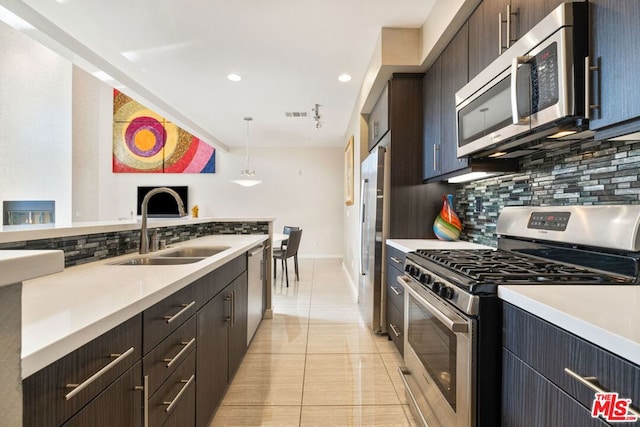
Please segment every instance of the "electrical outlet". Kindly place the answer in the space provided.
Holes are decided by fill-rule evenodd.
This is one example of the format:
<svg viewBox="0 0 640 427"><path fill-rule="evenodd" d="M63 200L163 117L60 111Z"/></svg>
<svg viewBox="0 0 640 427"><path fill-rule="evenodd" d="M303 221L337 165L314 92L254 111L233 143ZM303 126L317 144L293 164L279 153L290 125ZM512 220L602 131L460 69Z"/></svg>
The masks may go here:
<svg viewBox="0 0 640 427"><path fill-rule="evenodd" d="M475 212L481 212L483 209L483 204L482 197L475 197Z"/></svg>

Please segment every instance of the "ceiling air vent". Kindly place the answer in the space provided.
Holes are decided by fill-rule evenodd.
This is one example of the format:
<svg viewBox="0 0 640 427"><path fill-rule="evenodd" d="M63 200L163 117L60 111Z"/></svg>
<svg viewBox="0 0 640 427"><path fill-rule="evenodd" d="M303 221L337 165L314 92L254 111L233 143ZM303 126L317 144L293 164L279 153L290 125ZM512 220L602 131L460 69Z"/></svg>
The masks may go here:
<svg viewBox="0 0 640 427"><path fill-rule="evenodd" d="M285 116L288 118L296 118L300 117L305 118L303 117L308 117L308 112L285 112Z"/></svg>

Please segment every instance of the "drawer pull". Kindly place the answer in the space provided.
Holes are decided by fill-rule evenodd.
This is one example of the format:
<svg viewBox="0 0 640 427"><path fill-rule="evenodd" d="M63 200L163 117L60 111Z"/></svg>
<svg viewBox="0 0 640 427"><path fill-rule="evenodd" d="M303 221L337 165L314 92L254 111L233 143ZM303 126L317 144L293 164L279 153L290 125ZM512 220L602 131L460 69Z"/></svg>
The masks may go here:
<svg viewBox="0 0 640 427"><path fill-rule="evenodd" d="M398 289L393 286L390 286L390 289L394 292L396 296L401 296L403 293L399 291L398 290Z"/></svg>
<svg viewBox="0 0 640 427"><path fill-rule="evenodd" d="M167 405L167 408L165 408L165 412L170 412L179 401L182 396L184 393L193 382L195 379L195 374L194 374L187 380L180 380L180 382L185 384L180 390L173 400L169 401L165 401L164 400L163 405Z"/></svg>
<svg viewBox="0 0 640 427"><path fill-rule="evenodd" d="M401 333L397 330L396 326L390 323L389 325L396 337L400 337Z"/></svg>
<svg viewBox="0 0 640 427"><path fill-rule="evenodd" d="M598 381L596 377L584 377L580 375L568 368L564 368L564 372L576 380L590 389L597 393L607 393L607 391L594 384L594 381ZM637 417L640 417L640 412L628 406L627 411Z"/></svg>
<svg viewBox="0 0 640 427"><path fill-rule="evenodd" d="M389 258L394 262L398 264L403 264L403 262L397 258L396 258L392 256Z"/></svg>
<svg viewBox="0 0 640 427"><path fill-rule="evenodd" d="M110 354L109 358L110 357L115 357L115 359L98 371L91 376L81 384L67 384L65 388L69 388L74 389L65 395L65 400L69 400L79 393L95 381L101 376L114 367L128 356L134 352L134 347L132 347L123 353L119 354Z"/></svg>
<svg viewBox="0 0 640 427"><path fill-rule="evenodd" d="M187 304L181 304L182 309L174 315L172 316L164 316L164 320L165 319L167 324L171 323L176 319L187 311L193 306L194 306L196 302L192 301L191 303Z"/></svg>
<svg viewBox="0 0 640 427"><path fill-rule="evenodd" d="M148 405L149 399L149 375L144 376L144 381L142 386L134 386L135 390L143 391L143 409L144 413L143 414L143 427L149 427L149 403Z"/></svg>
<svg viewBox="0 0 640 427"><path fill-rule="evenodd" d="M181 345L185 346L172 358L167 358L163 359L164 362L168 362L166 365L167 368L169 368L185 354L192 346L195 343L196 339L195 337L190 340L191 341L185 342L181 342Z"/></svg>

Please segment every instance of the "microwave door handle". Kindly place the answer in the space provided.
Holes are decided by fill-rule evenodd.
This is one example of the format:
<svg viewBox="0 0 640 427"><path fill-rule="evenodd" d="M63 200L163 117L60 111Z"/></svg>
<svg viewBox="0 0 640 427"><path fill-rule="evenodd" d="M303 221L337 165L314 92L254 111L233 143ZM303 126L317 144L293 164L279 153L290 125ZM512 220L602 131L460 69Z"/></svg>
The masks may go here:
<svg viewBox="0 0 640 427"><path fill-rule="evenodd" d="M518 101L519 97L517 83L518 72L521 64L527 64L531 57L529 56L521 56L513 58L511 68L511 95L512 117L512 123L515 125L528 125L530 121L530 117L522 118L520 117L518 109Z"/></svg>

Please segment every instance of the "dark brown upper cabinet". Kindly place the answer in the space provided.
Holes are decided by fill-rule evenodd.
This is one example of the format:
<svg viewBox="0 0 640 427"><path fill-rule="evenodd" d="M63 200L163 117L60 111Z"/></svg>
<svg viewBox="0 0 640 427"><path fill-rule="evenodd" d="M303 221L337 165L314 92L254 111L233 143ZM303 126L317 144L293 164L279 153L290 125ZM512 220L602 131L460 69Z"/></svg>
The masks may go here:
<svg viewBox="0 0 640 427"><path fill-rule="evenodd" d="M495 59L504 52L516 41L525 34L559 5L564 2L561 0L484 0L473 13L468 20L469 30L469 78L473 78Z"/></svg>
<svg viewBox="0 0 640 427"><path fill-rule="evenodd" d="M621 125L602 132L604 138L640 131L640 80L634 76L640 68L640 56L638 52L638 42L640 38L640 0L590 0L591 37L590 41L591 47L590 57L591 65L599 67L599 71L592 71L590 77L591 85L590 104L598 107L591 109L590 129L599 130L619 124Z"/></svg>
<svg viewBox="0 0 640 427"><path fill-rule="evenodd" d="M423 179L426 180L456 171L466 167L468 163L467 158L457 159L457 125L456 116L455 93L468 82L468 59L469 40L468 25L465 23L426 74L423 83L424 110Z"/></svg>

